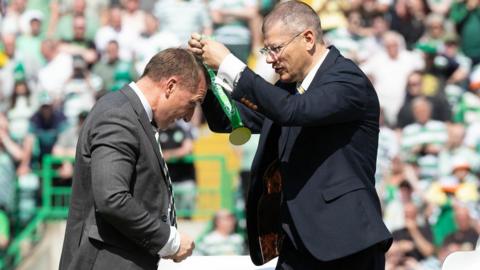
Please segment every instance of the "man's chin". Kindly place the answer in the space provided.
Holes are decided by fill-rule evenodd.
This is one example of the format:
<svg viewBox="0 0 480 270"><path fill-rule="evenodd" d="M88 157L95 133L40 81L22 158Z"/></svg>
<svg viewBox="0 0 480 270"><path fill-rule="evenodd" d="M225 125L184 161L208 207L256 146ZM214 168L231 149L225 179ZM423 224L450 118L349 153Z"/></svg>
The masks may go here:
<svg viewBox="0 0 480 270"><path fill-rule="evenodd" d="M284 83L289 83L293 82L292 77L287 74L283 73L285 74L279 74L279 80Z"/></svg>

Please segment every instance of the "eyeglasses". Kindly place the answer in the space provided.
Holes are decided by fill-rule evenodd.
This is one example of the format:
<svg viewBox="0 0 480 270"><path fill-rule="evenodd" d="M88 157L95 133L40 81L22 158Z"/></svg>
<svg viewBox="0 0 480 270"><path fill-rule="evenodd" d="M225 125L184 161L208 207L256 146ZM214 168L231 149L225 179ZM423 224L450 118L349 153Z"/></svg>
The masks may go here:
<svg viewBox="0 0 480 270"><path fill-rule="evenodd" d="M294 36L288 41L280 45L272 47L265 47L261 49L260 48L260 53L265 56L271 56L272 58L276 58L283 50L285 48L289 45L292 41L303 33L303 31Z"/></svg>

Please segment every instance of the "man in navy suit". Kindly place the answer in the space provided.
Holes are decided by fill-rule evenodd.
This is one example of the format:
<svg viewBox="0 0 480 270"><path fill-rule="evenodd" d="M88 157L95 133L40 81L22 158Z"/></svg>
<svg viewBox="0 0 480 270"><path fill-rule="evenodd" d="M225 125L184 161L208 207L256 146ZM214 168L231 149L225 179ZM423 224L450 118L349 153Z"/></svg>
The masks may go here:
<svg viewBox="0 0 480 270"><path fill-rule="evenodd" d="M374 187L374 178L379 128L379 102L372 84L352 61L343 57L334 46L327 47L322 40L322 31L318 15L306 4L294 0L279 4L265 19L262 28L266 47L261 50L280 78L276 85L271 85L253 72L234 56L220 43L210 40L203 40L198 34L193 34L189 44L191 51L202 57L204 63L218 70L217 78L231 94L232 98L237 101L244 124L254 132L261 134L258 149L252 165L252 177L247 202L247 226L251 260L257 265L263 264L274 257L279 256L277 269L385 269L385 253L391 243L391 235L382 221L380 202ZM231 128L218 103L209 90L202 106L210 128L217 132L230 132Z"/></svg>

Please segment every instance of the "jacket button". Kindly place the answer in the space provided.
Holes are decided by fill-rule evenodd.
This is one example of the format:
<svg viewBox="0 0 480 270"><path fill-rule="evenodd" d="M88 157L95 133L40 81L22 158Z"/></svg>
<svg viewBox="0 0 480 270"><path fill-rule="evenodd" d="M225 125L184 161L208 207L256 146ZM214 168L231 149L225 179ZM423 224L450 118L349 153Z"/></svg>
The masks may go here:
<svg viewBox="0 0 480 270"><path fill-rule="evenodd" d="M167 222L167 216L166 215L163 215L162 214L161 219L163 222Z"/></svg>

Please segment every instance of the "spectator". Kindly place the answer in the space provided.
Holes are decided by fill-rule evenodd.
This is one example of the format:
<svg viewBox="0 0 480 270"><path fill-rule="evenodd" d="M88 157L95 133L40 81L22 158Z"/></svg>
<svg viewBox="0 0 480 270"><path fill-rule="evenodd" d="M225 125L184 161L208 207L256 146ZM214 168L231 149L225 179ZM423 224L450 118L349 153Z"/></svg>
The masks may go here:
<svg viewBox="0 0 480 270"><path fill-rule="evenodd" d="M478 109L480 105L480 68L473 71L470 80L470 90L463 93L457 106L455 109L455 113L454 118L455 122L463 123L468 126L474 123L480 122L480 110Z"/></svg>
<svg viewBox="0 0 480 270"><path fill-rule="evenodd" d="M426 18L425 24L426 26L426 30L423 35L419 40L419 43L423 44L427 44L432 47L436 49L437 51L443 47L447 36L449 34L446 28L446 24L445 19L442 15L434 13L430 13Z"/></svg>
<svg viewBox="0 0 480 270"><path fill-rule="evenodd" d="M119 54L119 43L114 40L109 41L105 52L102 56L101 61L96 64L93 68L93 73L99 76L102 80L103 85L103 89L110 91L115 91L120 89L124 85L130 81L134 80L138 76L133 65L130 61L120 59Z"/></svg>
<svg viewBox="0 0 480 270"><path fill-rule="evenodd" d="M399 33L403 36L406 42L406 48L411 49L423 34L425 30L424 20L426 16L426 7L422 0L396 0L393 9L391 9L390 14L391 21L390 23L391 27L390 29Z"/></svg>
<svg viewBox="0 0 480 270"><path fill-rule="evenodd" d="M47 39L42 42L41 51L47 62L45 66L39 70L38 78L39 80L39 86L41 91L46 91L53 100L56 105L60 104L63 98L63 90L66 83L73 73L73 58L70 54L60 51L59 46L59 42L51 39Z"/></svg>
<svg viewBox="0 0 480 270"><path fill-rule="evenodd" d="M377 151L376 174L375 174L377 190L379 186L383 186L386 184L384 182L391 169L393 159L399 154L400 145L398 135L391 129L385 124L383 109L381 109L380 116L380 127L378 149Z"/></svg>
<svg viewBox="0 0 480 270"><path fill-rule="evenodd" d="M448 255L454 252L461 251L461 244L454 241L444 241L444 242L439 249L437 256L431 256L421 262L412 264L410 269L421 270L441 270L443 263Z"/></svg>
<svg viewBox="0 0 480 270"><path fill-rule="evenodd" d="M473 150L478 154L480 154L480 122L476 122L478 123L474 123L468 127L465 138L464 142L466 146Z"/></svg>
<svg viewBox="0 0 480 270"><path fill-rule="evenodd" d="M196 191L196 183L195 166L191 161L181 160L193 153L193 143L192 128L190 124L180 120L172 124L168 129L159 131L159 140L164 157L167 162L169 172L172 180L173 188L175 191L175 202L178 215L190 218L195 207Z"/></svg>
<svg viewBox="0 0 480 270"><path fill-rule="evenodd" d="M16 43L16 49L15 54L21 56L23 61L25 64L25 70L31 70L32 74L36 74L39 70L44 64L44 59L41 50L41 45L44 38L41 32L42 25L43 19L43 14L36 10L29 10L24 13L23 17L28 21L29 25L29 31L23 33L17 38ZM31 83L30 86L34 86ZM35 81L36 83L36 76Z"/></svg>
<svg viewBox="0 0 480 270"><path fill-rule="evenodd" d="M16 142L21 143L27 134L28 133L29 121L30 118L33 114L37 106L36 101L32 95L30 89L25 81L21 80L16 82L14 86L14 91L10 99L10 105L7 114L8 119L10 128L10 133L12 137Z"/></svg>
<svg viewBox="0 0 480 270"><path fill-rule="evenodd" d="M385 270L406 270L405 265L406 261L404 252L402 251L401 246L397 241L393 241L393 242L390 248L386 254L386 259Z"/></svg>
<svg viewBox="0 0 480 270"><path fill-rule="evenodd" d="M140 5L139 0L122 0L121 2L123 7L122 16L122 29L127 32L135 36L139 35L145 31L145 19L146 15L144 11L140 9Z"/></svg>
<svg viewBox="0 0 480 270"><path fill-rule="evenodd" d="M480 3L476 0L467 0L463 1L455 1L452 5L450 11L450 19L455 25L457 32L460 37L460 44L462 50L467 56L471 58L473 66L480 63L480 35L477 34L480 32L480 16L478 15L480 11Z"/></svg>
<svg viewBox="0 0 480 270"><path fill-rule="evenodd" d="M62 93L63 101L63 112L68 119L70 124L75 125L77 121L77 117L81 111L88 111L94 106L96 93L101 89L102 80L97 74L93 74L89 71L85 62L80 56L75 56L73 60L73 72L72 76L65 84Z"/></svg>
<svg viewBox="0 0 480 270"><path fill-rule="evenodd" d="M360 46L365 34L362 18L360 12L355 10L351 10L348 14L347 21L348 19L348 23L346 27L340 27L333 30L325 34L325 38L330 44L335 45L344 56L358 62L358 54L361 50L360 51Z"/></svg>
<svg viewBox="0 0 480 270"><path fill-rule="evenodd" d="M78 35L76 32L79 27L80 22L75 22L75 18L84 18L84 20L81 25L82 25L82 39L93 40L95 36L95 33L100 26L99 17L92 13L87 10L87 0L72 0L71 8L65 8L66 12L63 14L51 14L52 17L59 17L58 22L53 22L56 26L55 33L55 37L61 40L65 40L70 41L78 39Z"/></svg>
<svg viewBox="0 0 480 270"><path fill-rule="evenodd" d="M411 257L417 261L421 261L434 253L433 237L430 229L428 225L421 225L417 222L422 219L417 216L417 207L412 203L407 203L404 205L405 227L399 230L392 232L394 239L399 245L400 249L404 254L406 258Z"/></svg>
<svg viewBox="0 0 480 270"><path fill-rule="evenodd" d="M147 63L154 54L167 48L176 47L180 46L180 42L175 34L164 30L159 31L159 24L157 19L154 15L150 13L146 13L145 18L145 30L140 35L138 42L134 45L135 63L136 72L141 75Z"/></svg>
<svg viewBox="0 0 480 270"><path fill-rule="evenodd" d="M408 125L403 129L402 136L402 149L406 159L417 164L419 168L420 179L428 182L437 176L438 172L437 166L438 158L438 154L447 141L447 132L446 125L442 122L431 119L432 107L431 103L425 97L417 97L412 104L412 109L415 119L415 123Z"/></svg>
<svg viewBox="0 0 480 270"><path fill-rule="evenodd" d="M375 15L372 19L372 23L371 28L368 35L361 41L360 49L357 53L359 63L363 63L370 58L377 52L383 49L383 43L382 38L385 33L389 30L389 24L385 17L384 13L380 13Z"/></svg>
<svg viewBox="0 0 480 270"><path fill-rule="evenodd" d="M27 0L11 0L6 12L6 16L3 18L2 25L1 29L3 34L9 34L18 35L22 32L20 25L21 17L24 12L26 8Z"/></svg>
<svg viewBox="0 0 480 270"><path fill-rule="evenodd" d="M93 40L87 37L86 32L87 23L86 18L82 15L76 15L73 19L71 26L73 28L73 32L72 37L68 38L63 38L61 45L61 50L70 54L74 56L81 56L86 63L91 67L95 63L97 59L97 54L95 46Z"/></svg>
<svg viewBox="0 0 480 270"><path fill-rule="evenodd" d="M391 125L395 124L397 115L405 97L405 88L409 74L415 70L422 69L424 65L423 61L420 56L412 53L405 49L404 40L398 33L392 32L386 32L383 37L383 42L384 50L380 51L371 58L361 65L362 70L371 78L378 95L380 103L384 110L386 122Z"/></svg>
<svg viewBox="0 0 480 270"><path fill-rule="evenodd" d="M466 86L467 84L468 77L471 71L472 67L472 63L471 59L464 55L459 48L458 39L456 36L447 36L445 39L444 47L441 51L446 57L452 59L459 64L459 66L448 79L447 84L455 84L461 86ZM446 92L447 96L450 93Z"/></svg>
<svg viewBox="0 0 480 270"><path fill-rule="evenodd" d="M108 13L108 24L99 28L95 36L95 45L98 51L103 55L107 49L108 45L112 40L116 41L119 48L119 56L122 60L129 61L132 59L132 40L135 40L137 37L130 33L124 30L122 26L122 10L118 7L112 7Z"/></svg>
<svg viewBox="0 0 480 270"><path fill-rule="evenodd" d="M390 185L391 190L390 193L392 194L387 202L384 207L384 220L386 225L390 231L394 231L399 230L405 227L405 206L408 204L414 203L414 190L412 184L409 183L408 180L404 180L397 185Z"/></svg>
<svg viewBox="0 0 480 270"><path fill-rule="evenodd" d="M234 215L230 212L226 210L220 210L215 215L213 222L213 231L207 234L198 244L197 250L199 254L204 255L244 255L244 241L242 236L236 232L237 221Z"/></svg>
<svg viewBox="0 0 480 270"><path fill-rule="evenodd" d="M471 209L472 213L478 214L476 209L480 196L478 191L479 185L477 176L471 173L471 166L468 161L461 157L456 156L452 163L451 175L441 177L439 181L433 182L425 193L425 198L428 202L440 207L444 207L449 205L451 201L463 203Z"/></svg>
<svg viewBox="0 0 480 270"><path fill-rule="evenodd" d="M30 121L30 132L37 139L39 147L38 161L41 161L43 156L46 154L50 154L59 134L67 128L66 116L60 111L54 107L53 100L47 93L43 93L39 101L41 107L35 112Z"/></svg>
<svg viewBox="0 0 480 270"><path fill-rule="evenodd" d="M4 114L0 113L0 185L0 208L4 209L11 212L15 209L14 205L15 185L16 176L15 171L15 167L14 162L21 160L23 153L21 147L12 140L9 134L8 129L8 121Z"/></svg>
<svg viewBox="0 0 480 270"><path fill-rule="evenodd" d="M214 30L213 34L217 41L224 43L234 55L244 62L247 62L252 42L252 33L250 32L249 25L255 18L258 14L258 7L256 1L248 0L237 0L233 1L229 0L214 0L210 2L210 13L214 26Z"/></svg>
<svg viewBox="0 0 480 270"><path fill-rule="evenodd" d="M109 9L113 5L112 1L108 0L87 0L89 1L81 0L80 1L74 0L64 0L59 3L60 5L59 9L63 14L68 13L74 13L72 14L79 13L74 11L79 9L86 18L94 17L95 22L101 25L106 24L107 20L107 13ZM93 29L93 37L89 34L86 36L89 38L94 38L96 32L98 27ZM81 6L85 4L86 8ZM81 2L84 1L85 3Z"/></svg>
<svg viewBox="0 0 480 270"><path fill-rule="evenodd" d="M475 151L468 147L464 145L465 131L465 127L460 124L452 124L447 127L448 133L448 137L445 148L439 153L439 165L440 175L447 176L451 174L453 170L453 161L463 160L467 161L470 168L475 172L479 172L480 166L480 159L478 155Z"/></svg>
<svg viewBox="0 0 480 270"><path fill-rule="evenodd" d="M160 29L163 31L167 31L176 34L182 46L186 46L191 34L195 32L204 34L205 35L212 35L212 21L208 13L208 8L203 0L194 0L190 1L184 0L163 0L157 2L154 9L154 13L160 23Z"/></svg>
<svg viewBox="0 0 480 270"><path fill-rule="evenodd" d="M5 62L0 67L0 110L4 110L8 105L6 103L13 91L13 86L15 79L15 71L17 68L17 60L15 56L15 47L16 39L15 35L11 34L2 34L3 55L5 58ZM20 76L24 77L24 72L22 72Z"/></svg>
<svg viewBox="0 0 480 270"><path fill-rule="evenodd" d="M436 96L427 96L423 93L424 77L424 73L420 71L414 71L407 77L406 96L404 102L398 114L397 119L397 127L402 128L406 126L415 122L415 120L412 109L412 105L413 101L418 97L425 97L431 103L432 107L432 119L444 122L450 121L452 113L448 102L445 97L440 95Z"/></svg>
<svg viewBox="0 0 480 270"><path fill-rule="evenodd" d="M478 220L472 219L471 214L468 208L458 204L455 208L455 220L457 228L457 231L447 236L444 241L447 242L454 242L461 243L461 249L465 251L474 250L477 244L479 238L479 234L476 229L478 225Z"/></svg>
<svg viewBox="0 0 480 270"><path fill-rule="evenodd" d="M311 1L312 8L316 11L319 15L322 21L321 20L322 25L322 29L327 32L337 28L343 28L347 26L347 20L345 12L348 8L351 1L342 0L338 1L330 1L323 0L319 1Z"/></svg>
<svg viewBox="0 0 480 270"><path fill-rule="evenodd" d="M430 10L434 13L444 16L448 15L448 13L452 4L453 0L426 0L427 3Z"/></svg>
<svg viewBox="0 0 480 270"><path fill-rule="evenodd" d="M14 35L9 34L5 34L3 37L3 43L5 54L8 58L8 62L3 68L5 76L0 76L1 80L4 84L4 93L6 93L5 97L9 97L13 89L13 85L15 81L26 81L29 87L35 87L37 82L37 72L40 67L39 63L26 62L25 57L16 49L17 39Z"/></svg>
<svg viewBox="0 0 480 270"><path fill-rule="evenodd" d="M420 44L418 47L423 53L425 64L424 74L423 78L423 94L430 96L445 96L445 89L448 82L452 81L452 77L455 73L460 72L462 68L458 62L457 62L455 57L451 57L443 53L442 51L428 45L424 45Z"/></svg>
<svg viewBox="0 0 480 270"><path fill-rule="evenodd" d="M76 151L76 146L81 128L89 112L84 111L78 114L78 119L77 123L64 131L60 134L58 139L53 147L52 152L53 155L63 157L69 157L74 158ZM65 161L58 170L61 180L65 181L70 180L73 175L73 166L71 162Z"/></svg>

